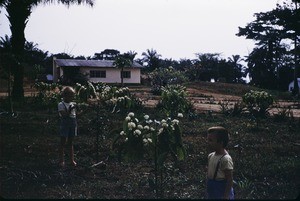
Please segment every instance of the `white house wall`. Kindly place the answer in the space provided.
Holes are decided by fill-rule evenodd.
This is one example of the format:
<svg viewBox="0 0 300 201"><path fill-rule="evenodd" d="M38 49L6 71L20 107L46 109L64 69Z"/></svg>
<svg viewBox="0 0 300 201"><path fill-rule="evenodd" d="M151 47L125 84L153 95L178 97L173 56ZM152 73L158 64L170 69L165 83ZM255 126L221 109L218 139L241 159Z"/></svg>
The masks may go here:
<svg viewBox="0 0 300 201"><path fill-rule="evenodd" d="M80 70L83 74L89 74L90 72L90 70L101 70L106 71L106 78L90 78L89 75L88 75L88 79L92 82L114 83L121 83L120 70L121 69L115 68L92 68L85 67L80 69ZM126 68L128 69L124 69L124 71L131 71L131 78L124 78L123 81L125 83L140 83L140 69L138 68Z"/></svg>

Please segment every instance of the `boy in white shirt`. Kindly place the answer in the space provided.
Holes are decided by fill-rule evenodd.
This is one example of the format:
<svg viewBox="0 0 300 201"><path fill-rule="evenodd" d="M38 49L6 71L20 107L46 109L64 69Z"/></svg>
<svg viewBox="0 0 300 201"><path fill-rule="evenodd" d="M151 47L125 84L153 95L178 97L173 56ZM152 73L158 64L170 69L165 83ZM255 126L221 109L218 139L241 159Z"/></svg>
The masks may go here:
<svg viewBox="0 0 300 201"><path fill-rule="evenodd" d="M207 191L208 199L234 199L234 194L232 186L233 184L233 163L231 157L225 149L228 143L229 139L228 131L222 127L212 127L208 129L207 141L211 149L215 151L208 155L208 161L207 184Z"/></svg>

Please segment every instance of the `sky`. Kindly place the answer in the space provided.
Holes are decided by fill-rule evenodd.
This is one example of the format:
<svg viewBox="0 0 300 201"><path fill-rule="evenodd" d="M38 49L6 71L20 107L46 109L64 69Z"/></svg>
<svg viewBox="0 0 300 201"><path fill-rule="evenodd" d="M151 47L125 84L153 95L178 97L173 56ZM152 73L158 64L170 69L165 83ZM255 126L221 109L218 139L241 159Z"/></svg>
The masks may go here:
<svg viewBox="0 0 300 201"><path fill-rule="evenodd" d="M226 58L236 55L246 56L252 51L255 42L236 35L239 27L244 27L249 23L255 20L254 13L270 11L275 8L277 3L281 3L281 0L95 0L94 6L80 5L73 5L69 7L59 4L39 5L33 9L25 30L25 36L28 41L38 44L38 48L52 54L65 53L77 56L92 56L106 49L115 49L123 53L130 51L138 52L136 58L142 58L142 53L149 49L155 50L164 58L176 60L185 59L196 59L196 53L220 53L222 58ZM5 10L2 9L0 15L0 37L11 34Z"/></svg>

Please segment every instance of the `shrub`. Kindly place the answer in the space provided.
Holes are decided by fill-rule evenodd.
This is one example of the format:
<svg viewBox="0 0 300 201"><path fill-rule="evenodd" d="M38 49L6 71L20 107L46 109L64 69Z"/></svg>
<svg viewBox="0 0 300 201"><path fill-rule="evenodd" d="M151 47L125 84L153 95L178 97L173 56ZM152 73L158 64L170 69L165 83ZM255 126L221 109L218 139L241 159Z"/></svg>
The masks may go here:
<svg viewBox="0 0 300 201"><path fill-rule="evenodd" d="M34 98L36 105L42 107L46 107L49 109L51 109L57 107L58 102L61 100L61 95L60 93L63 87L62 85L55 83L50 84L42 82L36 82L33 86L38 92L36 96Z"/></svg>
<svg viewBox="0 0 300 201"><path fill-rule="evenodd" d="M221 113L225 115L236 116L240 115L243 111L245 106L243 102L239 101L235 102L233 105L233 107L230 106L230 101L226 100L222 101L221 101L217 104L219 104L221 109Z"/></svg>
<svg viewBox="0 0 300 201"><path fill-rule="evenodd" d="M187 113L193 110L193 106L192 104L187 98L186 88L182 86L178 85L169 85L165 87L162 87L162 93L160 102L157 104L157 108L161 111L166 115L171 117L175 117L178 113Z"/></svg>
<svg viewBox="0 0 300 201"><path fill-rule="evenodd" d="M251 91L247 93L242 97L243 101L246 105L250 113L256 117L260 116L261 117L265 116L266 115L269 108L273 103L274 101L273 96L268 93L264 91L255 91L251 90Z"/></svg>
<svg viewBox="0 0 300 201"><path fill-rule="evenodd" d="M105 85L104 85L98 89L99 93L99 98L104 105L110 110L113 112L128 112L129 110L133 110L138 109L142 107L142 101L134 95L130 93L129 88L127 87L118 88L117 86L112 87Z"/></svg>
<svg viewBox="0 0 300 201"><path fill-rule="evenodd" d="M95 88L91 82L87 82L87 84L85 85L81 85L80 83L76 83L75 88L76 93L77 97L79 100L79 102L85 102L90 98L96 98L96 92Z"/></svg>
<svg viewBox="0 0 300 201"><path fill-rule="evenodd" d="M155 69L151 74L150 72L149 77L151 82L151 86L152 86L151 90L153 94L160 95L162 91L162 87L169 85L180 84L187 81L188 80L186 76L180 71L176 70L172 67L171 66L167 68L161 68Z"/></svg>

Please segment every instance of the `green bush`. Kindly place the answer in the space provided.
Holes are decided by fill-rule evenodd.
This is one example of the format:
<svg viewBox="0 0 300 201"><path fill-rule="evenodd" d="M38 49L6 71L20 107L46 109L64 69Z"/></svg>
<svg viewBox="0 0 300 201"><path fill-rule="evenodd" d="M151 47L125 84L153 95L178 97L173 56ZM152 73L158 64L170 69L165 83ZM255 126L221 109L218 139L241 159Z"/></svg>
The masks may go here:
<svg viewBox="0 0 300 201"><path fill-rule="evenodd" d="M50 84L42 82L36 82L33 86L38 92L36 96L34 97L34 101L37 107L39 107L51 109L56 108L58 103L61 99L61 95L60 93L63 87L62 85L55 83Z"/></svg>
<svg viewBox="0 0 300 201"><path fill-rule="evenodd" d="M261 117L266 116L269 108L273 103L274 101L273 96L268 93L264 91L255 91L251 90L251 91L247 93L242 97L243 101L246 105L250 113L256 117L260 116Z"/></svg>
<svg viewBox="0 0 300 201"><path fill-rule="evenodd" d="M142 101L134 95L130 93L130 92L128 87L123 87L119 88L115 86L114 87L106 86L108 85L104 85L98 89L99 93L98 95L100 100L106 107L107 108L113 112L128 112L129 110L133 110L140 109L142 106Z"/></svg>
<svg viewBox="0 0 300 201"><path fill-rule="evenodd" d="M186 76L185 76L183 72L176 70L172 67L171 66L167 68L161 68L155 69L151 74L150 72L149 77L151 82L151 86L152 86L151 90L153 94L160 95L162 91L162 87L169 85L181 84L187 81L188 80Z"/></svg>
<svg viewBox="0 0 300 201"><path fill-rule="evenodd" d="M192 111L193 107L192 103L187 99L187 97L186 88L180 85L169 85L165 87L162 87L162 93L160 102L157 104L157 108L161 111L166 115L171 117L175 117L178 113L187 113Z"/></svg>

